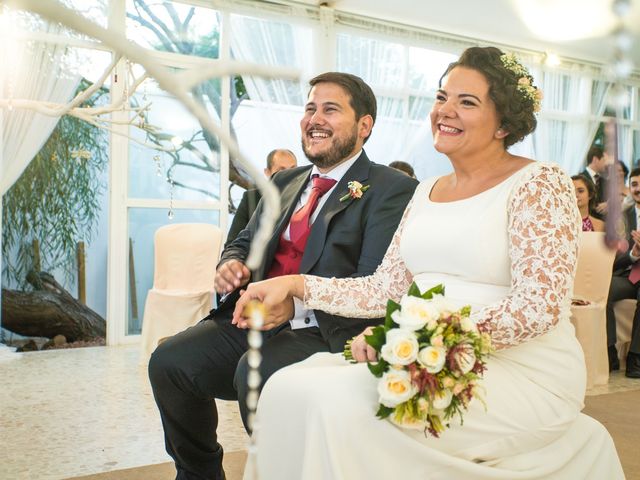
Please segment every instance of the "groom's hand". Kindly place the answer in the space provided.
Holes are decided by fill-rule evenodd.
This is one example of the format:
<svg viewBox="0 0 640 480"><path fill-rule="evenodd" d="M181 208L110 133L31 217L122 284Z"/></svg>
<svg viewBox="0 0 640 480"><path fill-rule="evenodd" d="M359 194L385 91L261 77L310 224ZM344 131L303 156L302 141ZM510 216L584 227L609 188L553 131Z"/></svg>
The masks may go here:
<svg viewBox="0 0 640 480"><path fill-rule="evenodd" d="M222 295L227 294L239 287L247 284L250 277L250 271L243 263L238 260L231 260L224 263L217 269L214 281L214 287L217 293Z"/></svg>

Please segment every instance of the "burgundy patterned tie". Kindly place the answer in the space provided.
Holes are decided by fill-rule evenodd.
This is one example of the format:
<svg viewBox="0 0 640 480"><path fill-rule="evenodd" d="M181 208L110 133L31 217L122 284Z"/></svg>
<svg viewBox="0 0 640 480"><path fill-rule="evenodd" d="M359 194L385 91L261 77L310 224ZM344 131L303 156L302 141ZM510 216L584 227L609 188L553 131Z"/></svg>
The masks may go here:
<svg viewBox="0 0 640 480"><path fill-rule="evenodd" d="M293 214L290 220L290 241L304 248L306 241L311 229L310 220L312 215L318 204L320 197L330 190L337 181L329 178L322 178L315 174L311 177L312 183L311 193L305 205Z"/></svg>

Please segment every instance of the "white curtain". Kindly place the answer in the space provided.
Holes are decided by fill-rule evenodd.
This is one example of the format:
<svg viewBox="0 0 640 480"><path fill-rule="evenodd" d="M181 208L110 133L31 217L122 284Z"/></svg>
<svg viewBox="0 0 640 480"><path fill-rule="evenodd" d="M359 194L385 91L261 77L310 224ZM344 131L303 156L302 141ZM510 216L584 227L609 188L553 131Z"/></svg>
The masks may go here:
<svg viewBox="0 0 640 480"><path fill-rule="evenodd" d="M60 118L42 115L32 110L14 108L11 101L19 99L65 103L70 100L78 85L79 77L65 69L63 58L67 47L54 44L32 41L19 41L9 36L5 30L5 35L0 42L0 89L1 98L10 102L0 112L0 214L2 210L1 197L11 187L46 141ZM7 352L13 351L0 343L0 361L18 357ZM52 27L48 29L50 33L57 33L59 27ZM0 224L0 243L2 237ZM2 266L0 258L0 272Z"/></svg>
<svg viewBox="0 0 640 480"><path fill-rule="evenodd" d="M618 123L618 129L617 133L618 139L618 158L631 167L637 159L633 158L635 150L636 155L640 150L634 148L634 134L637 135L638 123L640 120L640 94L635 95L631 86L623 86L624 92L629 103L627 107L622 109L619 113L621 120L633 122L636 125L622 124ZM635 97L637 105L632 104ZM613 95L613 88L611 93Z"/></svg>
<svg viewBox="0 0 640 480"><path fill-rule="evenodd" d="M78 76L65 68L63 58L67 48L59 45L33 41L18 41L5 37L0 45L0 82L2 98L6 100L21 99L66 103L71 99L79 81ZM43 145L60 118L46 116L27 109L4 108L2 112L3 117L0 164L0 194L4 194L10 188Z"/></svg>
<svg viewBox="0 0 640 480"><path fill-rule="evenodd" d="M340 33L337 37L337 54L336 69L358 75L372 87L377 98L378 108L376 124L371 137L365 146L370 158L375 162L386 164L400 159L412 165L418 180L450 172L451 166L447 159L433 148L429 117L439 79L449 63L456 59L456 55L418 47L410 47L402 43L364 37L359 34Z"/></svg>
<svg viewBox="0 0 640 480"><path fill-rule="evenodd" d="M231 51L234 58L243 61L262 64L297 68L301 72L299 81L266 78L244 75L242 79L251 101L244 101L234 115L232 122L240 148L258 169L262 170L266 165L267 152L277 148L284 148L292 150L298 158L298 164L306 163L300 145L299 122L306 99L308 87L306 80L311 77L312 53L312 28L294 24L239 15L231 15Z"/></svg>
<svg viewBox="0 0 640 480"><path fill-rule="evenodd" d="M288 105L303 105L306 98L306 92L307 88L304 82L310 76L312 43L311 29L300 26L293 25L287 22L280 22L238 15L231 15L231 48L232 54L235 59L253 63L297 68L301 70L301 81L295 81L279 79L272 79L250 76L243 76L244 83L251 99L255 101L266 102Z"/></svg>
<svg viewBox="0 0 640 480"><path fill-rule="evenodd" d="M577 174L586 167L585 155L590 147L606 106L606 96L611 83L596 79L584 71L577 69L573 71L539 71L534 74L538 86L542 89L544 96L542 105L543 111L538 120L538 126L532 137L534 158L541 161L558 163L570 174Z"/></svg>

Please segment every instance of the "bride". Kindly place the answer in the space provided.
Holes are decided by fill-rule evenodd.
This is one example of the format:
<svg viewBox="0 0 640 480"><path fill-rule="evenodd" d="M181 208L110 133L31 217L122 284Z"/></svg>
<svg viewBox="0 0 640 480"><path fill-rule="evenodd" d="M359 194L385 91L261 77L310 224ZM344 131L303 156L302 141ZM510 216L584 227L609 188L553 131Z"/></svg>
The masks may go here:
<svg viewBox="0 0 640 480"><path fill-rule="evenodd" d="M403 429L374 416L378 404L377 381L362 363L351 365L338 354L320 353L276 373L264 386L258 407L257 466L261 479L598 479L625 478L609 433L597 422L581 413L585 391L585 363L569 319L580 223L571 181L558 167L510 154L507 149L533 131L541 97L528 70L512 55L506 55L494 47L468 49L445 72L430 116L435 148L450 159L454 173L425 181L418 187L380 267L369 277L338 279L293 275L251 284L236 307L234 322L243 329L248 325L241 312L250 299L257 298L269 307L293 295L304 300L306 307L346 316L383 317L388 297L398 301L414 280L422 291L443 282L448 299L460 305L471 304L473 321L488 324L496 352L489 358L482 382L487 406L473 400L464 414L464 424L455 421L438 439L417 430ZM375 353L364 341L367 330L355 338L351 347L357 361L375 360ZM266 329L276 326L267 319Z"/></svg>

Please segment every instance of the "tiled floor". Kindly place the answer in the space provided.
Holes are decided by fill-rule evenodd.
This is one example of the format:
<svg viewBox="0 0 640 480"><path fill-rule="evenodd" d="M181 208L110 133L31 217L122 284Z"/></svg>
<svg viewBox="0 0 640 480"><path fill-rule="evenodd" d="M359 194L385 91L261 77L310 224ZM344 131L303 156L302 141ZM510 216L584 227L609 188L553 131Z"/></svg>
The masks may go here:
<svg viewBox="0 0 640 480"><path fill-rule="evenodd" d="M627 378L624 374L624 370L620 370L611 373L610 375L608 384L594 387L587 392L587 395L597 395L635 390L640 390L640 379Z"/></svg>
<svg viewBox="0 0 640 480"><path fill-rule="evenodd" d="M100 347L50 351L21 354L0 355L0 480L53 480L94 473L165 462L171 460L164 451L162 429L144 368L138 366L138 349L134 346L121 347ZM247 449L248 438L243 430L235 402L219 402L221 422L219 432L221 442L228 452ZM598 387L588 394L599 394L640 389L640 380L627 379L622 372L614 372L607 386Z"/></svg>
<svg viewBox="0 0 640 480"><path fill-rule="evenodd" d="M170 461L164 450L162 429L144 367L138 367L138 348L134 346L121 347L98 347L15 354L16 359L0 362L0 480L51 480ZM248 438L243 429L235 402L219 402L220 420L219 439L228 452L247 449Z"/></svg>

